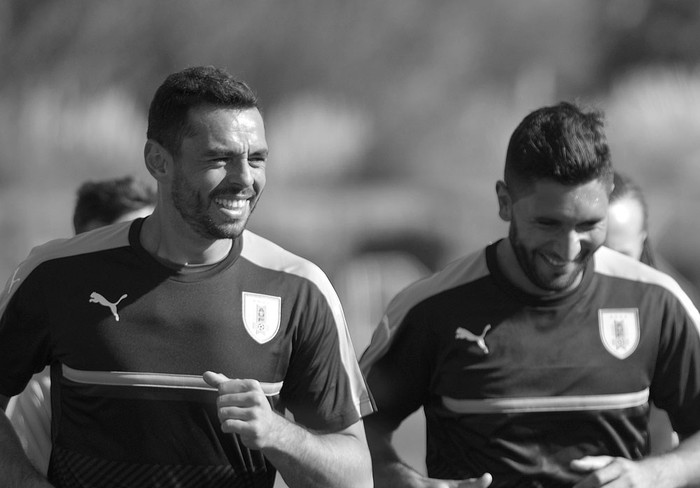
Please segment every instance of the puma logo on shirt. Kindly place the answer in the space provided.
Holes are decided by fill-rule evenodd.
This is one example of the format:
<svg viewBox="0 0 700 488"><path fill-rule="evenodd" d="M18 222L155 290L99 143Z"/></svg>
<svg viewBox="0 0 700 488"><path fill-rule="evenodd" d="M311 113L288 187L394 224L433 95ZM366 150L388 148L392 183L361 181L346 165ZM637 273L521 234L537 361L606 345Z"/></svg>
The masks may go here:
<svg viewBox="0 0 700 488"><path fill-rule="evenodd" d="M116 321L119 321L119 316L117 310L117 306L121 301L127 297L127 294L122 295L117 301L113 303L105 298L100 294L96 292L92 292L90 295L89 303L97 303L110 309L111 312L115 318Z"/></svg>
<svg viewBox="0 0 700 488"><path fill-rule="evenodd" d="M489 354L489 350L485 342L485 336L491 328L491 324L487 324L481 334L477 336L468 330L461 327L458 327L455 332L455 339L461 339L470 341L475 343L485 354Z"/></svg>

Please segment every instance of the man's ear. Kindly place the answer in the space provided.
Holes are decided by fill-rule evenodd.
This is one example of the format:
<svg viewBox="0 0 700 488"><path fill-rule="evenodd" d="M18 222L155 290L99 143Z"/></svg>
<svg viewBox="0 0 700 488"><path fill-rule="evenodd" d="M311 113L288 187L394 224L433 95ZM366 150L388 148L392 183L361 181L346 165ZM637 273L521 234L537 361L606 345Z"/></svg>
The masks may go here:
<svg viewBox="0 0 700 488"><path fill-rule="evenodd" d="M144 148L144 156L146 167L149 172L158 182L162 182L170 177L172 171L173 159L170 153L160 144L154 140L148 139Z"/></svg>
<svg viewBox="0 0 700 488"><path fill-rule="evenodd" d="M512 209L513 201L508 188L505 182L499 180L496 184L496 190L499 208L499 215L502 220L508 222L512 219Z"/></svg>

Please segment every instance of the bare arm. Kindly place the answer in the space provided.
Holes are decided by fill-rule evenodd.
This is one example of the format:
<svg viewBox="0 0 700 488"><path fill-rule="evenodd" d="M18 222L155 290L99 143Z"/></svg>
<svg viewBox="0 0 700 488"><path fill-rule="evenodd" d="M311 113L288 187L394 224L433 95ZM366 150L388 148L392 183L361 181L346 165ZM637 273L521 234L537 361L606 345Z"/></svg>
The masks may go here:
<svg viewBox="0 0 700 488"><path fill-rule="evenodd" d="M462 480L444 480L427 478L406 464L402 462L391 443L391 433L381 433L368 426L367 431L367 438L372 458L373 472L376 488L385 488L401 487L412 488L486 488L491 484L492 478L490 474L485 474L478 478Z"/></svg>
<svg viewBox="0 0 700 488"><path fill-rule="evenodd" d="M222 375L208 372L203 376L209 385L219 387L218 408L223 431L239 434L242 441L249 449L260 449L276 468L290 488L324 488L330 486L341 488L372 488L371 464L362 421L358 422L343 430L334 433L320 434L314 433L292 422L273 411L258 382L254 380L230 380Z"/></svg>
<svg viewBox="0 0 700 488"><path fill-rule="evenodd" d="M638 461L632 461L627 459L608 456L589 456L572 462L572 468L590 474L577 484L574 488L593 488L604 486L612 488L623 487L675 488L700 486L700 431L683 440L676 448L662 455L648 457Z"/></svg>
<svg viewBox="0 0 700 488"><path fill-rule="evenodd" d="M18 437L4 412L10 398L0 395L0 406L3 412L0 415L0 471L3 475L0 481L0 488L43 488L52 486L33 466L25 454Z"/></svg>
<svg viewBox="0 0 700 488"><path fill-rule="evenodd" d="M274 446L262 449L264 454L278 470L280 474L290 488L305 487L372 487L371 463L366 443L362 420L339 432L328 434L314 434L280 416L280 431Z"/></svg>

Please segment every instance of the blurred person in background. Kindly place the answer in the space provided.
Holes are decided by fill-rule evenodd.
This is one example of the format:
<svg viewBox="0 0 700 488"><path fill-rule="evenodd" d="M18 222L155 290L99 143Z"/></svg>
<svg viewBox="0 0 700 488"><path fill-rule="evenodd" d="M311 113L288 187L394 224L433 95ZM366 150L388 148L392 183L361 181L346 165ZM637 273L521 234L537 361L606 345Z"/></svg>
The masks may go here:
<svg viewBox="0 0 700 488"><path fill-rule="evenodd" d="M609 197L613 184L613 171L601 114L564 102L529 113L512 133L506 156L504 179L496 184L500 218L509 223L509 236L454 262L396 295L360 361L378 409L365 419L376 486L447 487L565 487L632 486L637 487L686 486L700 483L700 315L678 284L669 276L604 247ZM423 405L426 418L428 479L401 461L391 445L391 435L406 416ZM650 457L648 416L650 400L669 412L682 442L671 452Z"/></svg>
<svg viewBox="0 0 700 488"><path fill-rule="evenodd" d="M605 242L606 246L658 269L672 276L696 304L700 303L700 294L694 285L655 250L649 241L648 207L644 194L639 185L626 175L616 172L614 179L614 188L610 196L607 237Z"/></svg>
<svg viewBox="0 0 700 488"><path fill-rule="evenodd" d="M0 415L0 471L10 486L55 486L62 488L94 486L180 487L272 487L278 470L290 487L370 487L373 479L361 416L372 411L372 405L351 344L339 300L324 273L316 266L245 229L264 188L268 149L257 98L247 85L215 67L192 67L168 76L157 90L149 108L147 140L144 151L146 167L157 182L157 202L152 215L39 246L15 271L0 300L0 400L21 392L33 372L50 363L52 384L52 449L47 481L32 468L6 418Z"/></svg>
<svg viewBox="0 0 700 488"><path fill-rule="evenodd" d="M78 188L76 201L73 213L73 224L75 233L80 234L107 225L129 221L149 215L155 206L155 189L147 183L131 175L120 178L85 182ZM11 398L6 409L6 413L16 431L28 457L33 464L41 473L46 474L51 450L51 437L50 372L47 366L42 372L35 374L21 394Z"/></svg>
<svg viewBox="0 0 700 488"><path fill-rule="evenodd" d="M654 266L654 260L648 237L648 206L640 187L629 178L616 171L614 177L614 187L609 199L608 220L608 228L605 242L606 246L649 265Z"/></svg>
<svg viewBox="0 0 700 488"><path fill-rule="evenodd" d="M97 228L115 223L125 222L150 215L155 205L155 190L153 186L131 175L120 178L85 182L78 188L76 203L73 214L73 224L76 235Z"/></svg>
<svg viewBox="0 0 700 488"><path fill-rule="evenodd" d="M615 250L665 272L673 277L696 304L698 295L696 288L659 255L654 251L649 239L648 206L641 187L628 176L615 171L614 180L614 188L610 196L610 203L608 213L608 226L605 245ZM662 410L652 406L650 412L650 435L651 453L657 453L666 452L678 443L677 436L674 432L667 414Z"/></svg>

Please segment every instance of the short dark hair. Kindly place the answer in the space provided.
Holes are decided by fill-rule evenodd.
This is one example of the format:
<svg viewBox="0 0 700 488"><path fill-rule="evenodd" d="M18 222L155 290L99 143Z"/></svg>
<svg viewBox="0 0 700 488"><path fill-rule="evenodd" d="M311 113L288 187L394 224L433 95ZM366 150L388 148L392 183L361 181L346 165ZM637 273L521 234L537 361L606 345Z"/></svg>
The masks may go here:
<svg viewBox="0 0 700 488"><path fill-rule="evenodd" d="M598 111L585 111L572 103L561 102L556 105L541 108L532 112L525 117L512 134L507 151L504 177L506 185L514 191L526 189L538 180L549 179L564 185L577 185L597 179L601 179L611 187L613 173L610 152L604 130L604 122L602 113Z"/></svg>
<svg viewBox="0 0 700 488"><path fill-rule="evenodd" d="M157 142L173 155L178 155L182 141L188 132L188 116L190 109L204 105L242 109L258 108L258 98L248 85L221 69L211 66L195 66L169 75L156 91L149 107L147 137Z"/></svg>
<svg viewBox="0 0 700 488"><path fill-rule="evenodd" d="M85 182L77 189L77 198L73 216L73 223L76 235L92 228L88 225L98 221L103 225L108 225L116 221L125 214L149 206L156 205L156 193L154 188L143 181L133 176L128 176L121 178Z"/></svg>

